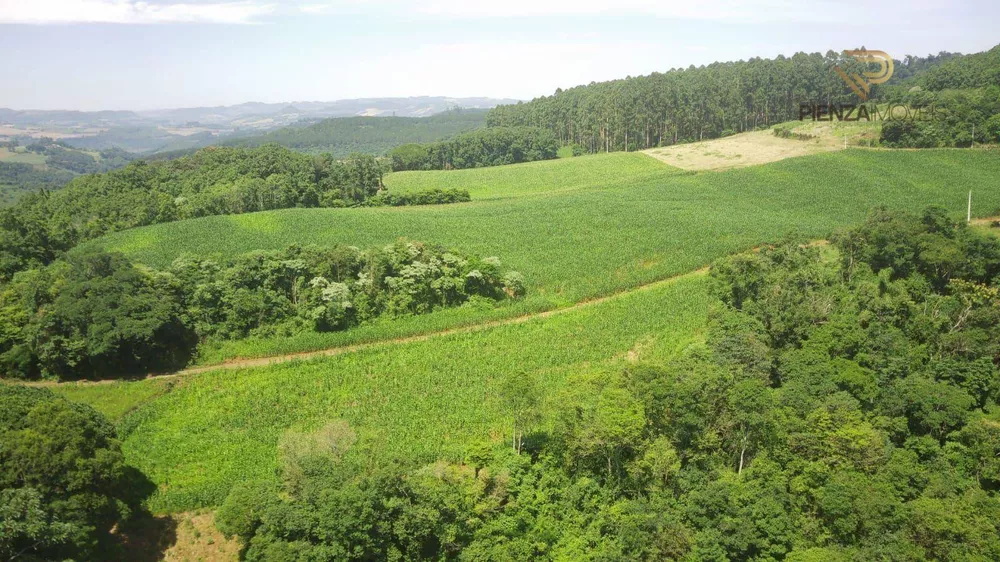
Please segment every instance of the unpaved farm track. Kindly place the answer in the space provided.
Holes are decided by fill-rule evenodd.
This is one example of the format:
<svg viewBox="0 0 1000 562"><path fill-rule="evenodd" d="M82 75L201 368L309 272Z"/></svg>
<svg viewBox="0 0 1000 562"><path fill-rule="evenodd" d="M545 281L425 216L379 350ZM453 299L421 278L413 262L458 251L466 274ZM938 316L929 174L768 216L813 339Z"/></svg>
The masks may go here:
<svg viewBox="0 0 1000 562"><path fill-rule="evenodd" d="M216 364L193 367L169 373L152 373L143 378L120 378L89 381L55 382L49 381L19 383L34 386L53 386L63 384L77 385L108 384L117 382L153 379L170 379L217 370L262 367L294 361L333 356L384 346L389 346L426 341L434 338L482 331L502 326L519 324L534 320L547 318L579 310L633 294L658 288L684 278L705 275L710 270L707 265L696 270L675 275L604 296L581 301L565 307L504 319L410 336L316 350L255 358L235 359ZM805 245L810 246L825 246L829 242L825 240L815 240ZM759 251L758 246L748 251Z"/></svg>
<svg viewBox="0 0 1000 562"><path fill-rule="evenodd" d="M435 338L458 334L472 333L507 325L513 325L563 314L599 304L636 293L655 289L683 278L707 274L709 268L705 266L696 270L676 275L601 297L586 300L561 308L504 319L410 336L316 350L256 358L234 359L215 364L188 368L170 373L152 373L143 378L120 378L89 381L55 382L51 381L29 382L19 383L34 386L52 386L64 384L77 385L106 384L125 381L133 381L153 379L169 379L218 370L262 367L294 361L333 356L384 346L390 346L425 341Z"/></svg>

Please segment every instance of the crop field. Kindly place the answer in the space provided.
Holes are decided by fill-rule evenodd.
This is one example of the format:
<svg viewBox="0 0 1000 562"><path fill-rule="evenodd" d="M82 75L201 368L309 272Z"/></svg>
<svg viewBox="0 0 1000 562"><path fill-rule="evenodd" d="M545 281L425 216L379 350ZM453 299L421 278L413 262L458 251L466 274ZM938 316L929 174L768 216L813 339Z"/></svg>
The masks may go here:
<svg viewBox="0 0 1000 562"><path fill-rule="evenodd" d="M306 362L294 362L265 368L212 372L180 378L165 394L162 380L152 379L120 385L92 384L82 393L75 384L57 387L67 396L113 413L121 411L121 392L124 387L143 397L162 395L141 405L119 420L126 456L160 486L150 505L159 512L173 512L220 504L233 482L269 476L275 470L277 440L286 429L313 429L333 419L345 419L359 435L350 462L372 462L392 458L425 463L440 457L461 459L470 441L502 438L508 422L496 391L506 373L523 371L533 374L546 400L556 401L568 382L624 366L629 361L661 361L700 339L710 305L704 273L693 273L666 284L546 318L408 344L386 345L355 353Z"/></svg>
<svg viewBox="0 0 1000 562"><path fill-rule="evenodd" d="M467 189L474 200L504 198L539 193L553 193L584 188L611 188L640 180L648 175L661 177L670 170L661 164L635 153L609 153L512 165L458 170L438 171L397 172L388 175L384 181L390 191L403 193L433 188L452 189Z"/></svg>
<svg viewBox="0 0 1000 562"><path fill-rule="evenodd" d="M175 382L169 378L145 380L141 384L120 381L97 384L75 383L67 383L55 385L47 385L50 389L73 401L87 403L103 414L110 420L116 422L135 409L172 389Z"/></svg>
<svg viewBox="0 0 1000 562"><path fill-rule="evenodd" d="M346 244L364 247L383 245L401 237L438 243L485 256L499 256L505 266L523 272L529 285L528 299L493 309L457 309L333 334L311 334L291 339L234 342L205 352L200 362L292 352L414 334L552 308L627 289L702 267L716 258L780 238L793 229L801 239L823 238L836 228L862 219L872 206L880 204L917 211L930 204L942 205L957 214L964 213L968 190L974 190L974 215L991 216L1000 208L996 179L1000 176L1000 158L995 152L945 149L916 152L850 149L721 172L681 173L642 154L618 154L564 159L500 168L454 172L420 172L408 174L432 186L435 178L469 177L481 182L480 190L496 198L443 206L345 209L295 209L242 215L210 217L126 231L94 242L150 265L164 267L182 253L223 257L262 248L281 248L291 244ZM539 180L528 190L515 180L525 170L543 176L569 175L552 181ZM593 177L618 178L604 183L591 183ZM507 178L495 186L488 183L498 177ZM589 169L581 175L573 165ZM539 191L548 184L554 191Z"/></svg>

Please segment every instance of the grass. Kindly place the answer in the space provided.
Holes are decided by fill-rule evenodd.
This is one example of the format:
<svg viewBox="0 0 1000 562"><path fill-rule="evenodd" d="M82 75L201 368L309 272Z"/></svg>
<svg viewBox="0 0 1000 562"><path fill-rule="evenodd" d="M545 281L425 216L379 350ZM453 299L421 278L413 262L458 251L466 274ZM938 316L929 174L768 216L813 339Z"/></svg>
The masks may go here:
<svg viewBox="0 0 1000 562"><path fill-rule="evenodd" d="M296 338L231 342L204 351L200 362L294 352L424 332L557 307L630 288L701 267L716 258L777 239L794 229L803 240L825 237L835 228L857 222L878 203L916 211L934 203L963 214L969 188L975 191L977 216L992 214L1000 207L1000 193L994 187L1000 172L1000 153L974 150L879 151L850 149L717 173L681 173L642 154L613 154L540 162L503 168L411 174L410 185L434 183L435 178L470 178L465 184L487 196L466 204L402 208L300 209L198 219L126 231L95 242L122 251L141 262L164 268L181 253L226 256L261 248L281 248L293 243L348 244L363 247L379 246L401 237L438 243L486 256L498 255L506 266L522 272L530 285L528 300L495 309L459 309L333 334L307 334Z"/></svg>
<svg viewBox="0 0 1000 562"><path fill-rule="evenodd" d="M271 477L277 464L276 442L287 428L312 429L332 419L346 419L359 437L350 462L372 463L394 458L426 463L437 458L461 459L471 441L502 438L508 420L496 391L505 374L522 370L533 374L548 400L557 400L560 391L582 374L623 367L629 355L645 361L661 362L701 337L709 304L704 273L687 275L669 283L542 319L406 344L386 345L351 354L255 369L216 371L185 378L169 392L135 410L120 422L126 457L160 486L150 505L156 512L174 512L219 504L235 481ZM77 393L73 398L100 406L118 402L101 394L120 392L114 385L92 385L89 393ZM127 384L138 394L154 395L161 381L146 380Z"/></svg>

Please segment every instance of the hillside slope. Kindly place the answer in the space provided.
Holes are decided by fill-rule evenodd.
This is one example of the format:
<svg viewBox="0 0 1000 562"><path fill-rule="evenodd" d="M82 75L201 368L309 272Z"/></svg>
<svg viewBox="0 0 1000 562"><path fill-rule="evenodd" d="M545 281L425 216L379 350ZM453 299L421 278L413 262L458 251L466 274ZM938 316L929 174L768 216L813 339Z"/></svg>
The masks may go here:
<svg viewBox="0 0 1000 562"><path fill-rule="evenodd" d="M992 215L1000 206L1000 195L991 187L1000 173L1000 159L996 152L973 150L895 151L850 149L729 171L691 174L658 163L644 154L624 153L513 166L502 174L519 174L518 170L571 169L576 166L603 168L603 175L619 178L595 185L587 180L598 173L591 171L564 182L540 183L528 190L515 181L478 189L488 197L465 204L416 208L297 209L233 216L208 217L121 232L94 242L111 250L122 251L137 261L161 268L184 253L208 256L230 256L256 249L282 248L290 244L345 244L371 248L402 238L431 241L483 256L498 256L505 265L525 274L529 297L506 308L481 310L466 308L346 332L312 335L305 339L238 342L202 357L213 362L235 356L254 356L299 351L405 335L555 307L614 292L701 267L716 258L780 238L793 228L803 240L826 237L833 229L858 221L874 206L881 204L914 211L935 203L957 213L964 212L969 189L974 190L976 216ZM487 170L472 170L451 176L429 173L430 181L444 177L479 179L500 177Z"/></svg>

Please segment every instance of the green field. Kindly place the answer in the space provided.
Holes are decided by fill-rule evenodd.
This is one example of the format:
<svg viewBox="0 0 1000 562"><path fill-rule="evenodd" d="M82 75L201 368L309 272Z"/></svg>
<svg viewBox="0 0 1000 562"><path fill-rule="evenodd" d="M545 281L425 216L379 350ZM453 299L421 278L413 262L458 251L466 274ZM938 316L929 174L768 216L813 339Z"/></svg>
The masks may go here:
<svg viewBox="0 0 1000 562"><path fill-rule="evenodd" d="M861 220L873 205L882 204L915 211L934 203L963 214L969 189L974 190L975 216L993 215L1000 207L1000 193L994 187L1000 172L1000 157L994 152L945 149L916 152L852 149L723 172L682 173L642 154L617 153L478 170L408 173L389 176L390 187L403 180L409 188L462 185L479 194L472 203L419 207L342 209L295 209L242 215L210 217L125 231L94 242L153 266L164 267L182 253L223 256L264 248L281 248L293 243L344 244L366 247L381 245L401 237L438 243L485 256L497 255L507 267L523 272L530 286L528 299L496 309L458 309L331 334L309 334L293 339L236 341L203 352L200 362L300 351L424 332L557 307L634 287L704 266L716 258L777 239L794 230L802 240L826 237L833 229Z"/></svg>
<svg viewBox="0 0 1000 562"><path fill-rule="evenodd" d="M122 232L99 242L147 263L161 267L183 252L223 255L296 243L377 245L401 236L442 243L485 255L499 255L508 266L526 273L531 286L528 299L496 308L465 307L328 334L310 334L294 340L232 342L201 357L204 362L242 355L262 355L426 332L562 306L693 270L718 257L777 239L793 229L801 240L824 237L836 227L858 221L876 203L917 211L928 204L941 204L957 214L964 210L968 190L973 189L978 217L997 213L1000 196L992 186L1000 175L1000 158L996 153L964 150L878 151L856 149L718 173L683 174L639 153L576 158L486 170L400 174L389 183L405 180L412 189L457 180L481 194L473 203L431 207L291 210L193 220ZM313 429L332 419L346 419L360 436L351 462L369 463L393 457L415 462L460 458L470 442L484 438L500 439L506 422L496 395L497 384L507 372L524 371L536 375L548 400L559 400L560 392L579 377L595 376L633 360L659 362L701 337L711 303L704 274L692 275L552 316L409 343L389 342L356 352L303 362L126 383L58 386L59 393L91 404L118 421L128 457L160 486L150 506L161 512L219 505L233 482L272 475L277 462L276 443L285 429Z"/></svg>
<svg viewBox="0 0 1000 562"><path fill-rule="evenodd" d="M44 169L46 164L46 155L23 151L12 151L8 148L4 147L0 149L0 161L11 163L19 163L30 164L40 169Z"/></svg>
<svg viewBox="0 0 1000 562"><path fill-rule="evenodd" d="M383 346L329 358L254 369L219 371L185 377L160 397L146 404L146 399L164 393L163 380L81 386L61 385L54 389L75 400L91 403L111 416L121 415L122 409L144 403L119 421L127 457L161 487L150 505L156 511L179 511L220 504L233 482L270 476L275 469L277 439L287 428L312 429L332 419L346 419L359 435L353 462L374 462L391 457L426 463L440 457L461 459L470 441L501 437L507 423L495 391L505 374L518 371L531 372L552 401L569 380L620 366L627 360L661 361L699 338L709 305L704 274L693 274L661 286L549 317L473 333L446 336L416 343Z"/></svg>
<svg viewBox="0 0 1000 562"><path fill-rule="evenodd" d="M553 193L584 188L598 189L628 186L649 177L661 178L671 172L680 174L685 173L638 154L612 153L503 166L442 171L397 172L388 175L384 181L390 191L403 193L433 188L452 189L467 189L474 200L506 198L541 193Z"/></svg>

